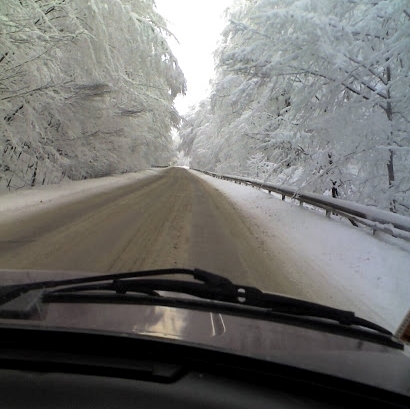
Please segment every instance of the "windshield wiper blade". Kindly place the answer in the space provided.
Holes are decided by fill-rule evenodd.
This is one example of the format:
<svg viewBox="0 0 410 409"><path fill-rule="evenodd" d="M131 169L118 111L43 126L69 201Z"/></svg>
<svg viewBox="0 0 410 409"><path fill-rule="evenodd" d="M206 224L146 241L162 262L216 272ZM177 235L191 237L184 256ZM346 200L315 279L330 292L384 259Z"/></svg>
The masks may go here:
<svg viewBox="0 0 410 409"><path fill-rule="evenodd" d="M339 322L340 324L349 326L353 325L364 327L388 335L393 335L390 331L374 323L356 316L353 312L330 307L307 301L285 296L265 293L254 287L236 285L227 278L200 270L168 269L131 273L115 274L72 280L58 281L58 288L64 284L64 288L48 292L43 295L45 302L54 302L69 294L80 295L84 303L88 299L99 299L95 291L112 292L121 295L129 293L136 293L154 297L163 297L159 292L169 292L189 295L203 299L237 304L245 306L262 308L277 313L327 319ZM187 274L199 282L165 279L146 279L149 277L176 274Z"/></svg>
<svg viewBox="0 0 410 409"><path fill-rule="evenodd" d="M0 305L5 303L21 295L33 290L55 288L65 286L75 285L133 278L142 278L158 276L175 275L187 275L202 283L216 286L229 284L233 285L229 279L219 275L198 269L193 270L178 268L172 268L168 269L162 269L137 272L118 273L90 276L73 279L55 280L42 281L29 283L5 286L0 286Z"/></svg>

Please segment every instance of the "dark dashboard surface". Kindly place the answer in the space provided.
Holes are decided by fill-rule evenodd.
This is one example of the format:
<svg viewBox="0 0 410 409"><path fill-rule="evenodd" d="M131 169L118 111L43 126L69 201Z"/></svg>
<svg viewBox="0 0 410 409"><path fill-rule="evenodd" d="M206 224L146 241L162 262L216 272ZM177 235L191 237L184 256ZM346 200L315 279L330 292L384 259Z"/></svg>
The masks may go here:
<svg viewBox="0 0 410 409"><path fill-rule="evenodd" d="M193 372L186 375L173 384L164 384L135 380L72 374L50 373L38 373L4 370L0 370L0 385L1 407L6 408L31 408L35 409L78 408L182 408L186 409L195 408L288 408L328 408L330 404L279 391L274 389L269 389L208 374ZM329 407L344 407L335 405Z"/></svg>
<svg viewBox="0 0 410 409"><path fill-rule="evenodd" d="M6 408L146 408L273 408L337 408L361 406L365 407L402 408L410 407L408 398L381 389L334 377L280 364L158 340L134 339L127 337L86 333L42 331L17 329L1 329L0 334L0 406Z"/></svg>

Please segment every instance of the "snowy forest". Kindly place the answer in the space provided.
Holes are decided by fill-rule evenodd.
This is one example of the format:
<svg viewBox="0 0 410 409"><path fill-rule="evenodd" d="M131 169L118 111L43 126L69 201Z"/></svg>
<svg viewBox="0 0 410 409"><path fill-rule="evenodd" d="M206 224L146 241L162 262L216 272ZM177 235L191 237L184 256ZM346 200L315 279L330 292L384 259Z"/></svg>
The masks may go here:
<svg viewBox="0 0 410 409"><path fill-rule="evenodd" d="M216 76L212 82L210 94L185 116L180 132L180 150L191 167L226 174L246 176L274 183L297 187L302 191L326 194L404 214L410 215L410 7L409 0L374 0L370 2L358 0L235 0L226 15L227 22L219 46L215 52Z"/></svg>
<svg viewBox="0 0 410 409"><path fill-rule="evenodd" d="M154 164L168 164L177 155L170 131L180 126L179 161L188 161L191 167L227 174L246 176L278 184L293 186L308 192L327 194L404 214L410 215L410 6L409 0L235 0L226 13L226 25L215 53L215 77L212 81L210 94L181 119L174 106L175 97L186 92L185 78L167 42L171 35L164 19L156 10L155 0L0 0L0 124L0 188L9 190L38 185L57 183L66 178L75 180L140 170Z"/></svg>
<svg viewBox="0 0 410 409"><path fill-rule="evenodd" d="M175 96L185 93L185 78L167 42L170 35L164 19L156 12L154 0L113 0L107 1L89 0L0 0L0 108L2 112L0 123L0 189L17 189L23 187L57 183L66 178L75 180L133 171L148 167L152 164L166 164L176 154L170 131L179 125L180 117L174 106Z"/></svg>

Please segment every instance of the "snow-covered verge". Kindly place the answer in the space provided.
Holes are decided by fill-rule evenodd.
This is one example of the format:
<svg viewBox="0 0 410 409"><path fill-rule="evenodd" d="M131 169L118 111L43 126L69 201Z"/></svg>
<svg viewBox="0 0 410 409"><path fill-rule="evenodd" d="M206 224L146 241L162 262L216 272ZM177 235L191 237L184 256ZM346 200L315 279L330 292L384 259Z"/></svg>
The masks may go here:
<svg viewBox="0 0 410 409"><path fill-rule="evenodd" d="M41 210L87 197L118 187L132 183L139 179L145 178L163 171L162 169L149 169L138 172L93 179L89 179L78 181L72 181L66 180L59 184L33 187L10 192L0 191L0 222L4 220L9 220Z"/></svg>
<svg viewBox="0 0 410 409"><path fill-rule="evenodd" d="M226 196L250 222L256 236L268 249L290 260L297 260L294 264L300 268L289 278L302 287L310 300L354 311L358 315L376 322L392 331L396 330L410 307L409 300L410 276L409 272L410 258L410 247L408 243L379 236L374 237L369 230L355 228L343 220L332 216L332 219L325 218L324 212L305 208L293 203L281 201L279 195L270 195L265 191L206 176L198 172L193 172L199 177L203 178Z"/></svg>

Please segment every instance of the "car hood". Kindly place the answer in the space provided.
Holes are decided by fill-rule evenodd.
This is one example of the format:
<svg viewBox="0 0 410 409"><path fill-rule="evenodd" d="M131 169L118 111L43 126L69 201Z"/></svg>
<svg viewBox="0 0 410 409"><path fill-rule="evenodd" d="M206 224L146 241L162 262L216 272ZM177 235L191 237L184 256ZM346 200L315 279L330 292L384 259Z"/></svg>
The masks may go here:
<svg viewBox="0 0 410 409"><path fill-rule="evenodd" d="M29 325L38 328L52 328L111 333L122 335L157 339L227 352L293 366L347 379L378 387L405 395L410 397L410 359L403 351L383 345L354 338L290 324L270 321L208 311L200 311L181 308L148 305L88 304L51 303L47 305L44 315L40 320L0 319L0 326L15 325ZM91 276L97 273L0 270L0 285L17 284Z"/></svg>

